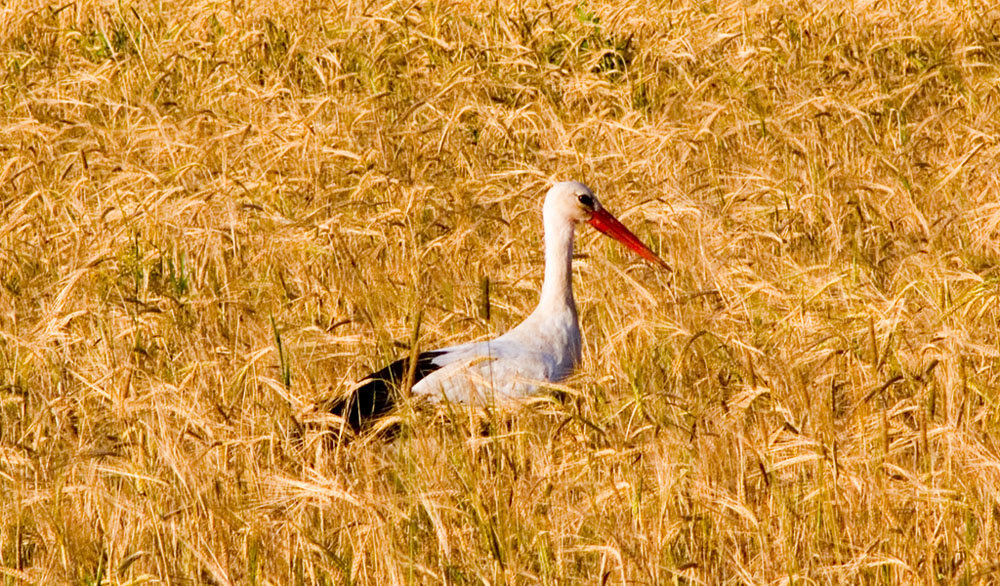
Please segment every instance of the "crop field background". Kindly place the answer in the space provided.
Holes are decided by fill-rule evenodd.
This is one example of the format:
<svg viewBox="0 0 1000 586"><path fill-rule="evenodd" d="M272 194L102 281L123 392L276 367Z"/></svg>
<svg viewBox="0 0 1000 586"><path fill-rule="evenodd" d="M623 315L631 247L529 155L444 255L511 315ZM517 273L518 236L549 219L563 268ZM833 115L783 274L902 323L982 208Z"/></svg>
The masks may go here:
<svg viewBox="0 0 1000 586"><path fill-rule="evenodd" d="M2 584L1000 584L1000 11L987 0L814 2L406 2L198 0L171 2L9 0L0 4L0 576ZM551 180L579 179L675 269L658 271L584 225L577 240L576 291L585 343L581 370L560 389L517 411L437 413L404 407L396 439L338 436L336 419L318 406L412 346L428 348L500 334L532 311L541 279L541 201Z"/></svg>

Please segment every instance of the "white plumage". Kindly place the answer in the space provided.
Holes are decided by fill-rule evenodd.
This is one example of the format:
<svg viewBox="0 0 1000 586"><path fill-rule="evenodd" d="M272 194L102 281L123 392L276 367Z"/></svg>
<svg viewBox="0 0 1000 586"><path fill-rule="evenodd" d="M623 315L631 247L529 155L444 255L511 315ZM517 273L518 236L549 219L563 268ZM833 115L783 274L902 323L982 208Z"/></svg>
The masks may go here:
<svg viewBox="0 0 1000 586"><path fill-rule="evenodd" d="M581 359L581 338L572 288L572 259L575 228L580 222L587 222L600 231L618 240L648 260L666 268L670 268L603 208L590 189L582 183L571 181L556 184L548 191L543 208L545 255L545 274L538 306L521 324L493 340L459 345L419 354L414 371L412 393L433 400L492 404L533 395L545 383L559 382L571 374ZM334 404L333 411L346 417L355 428L361 427L365 420L382 415L390 410L396 397L395 387L405 380L409 370L408 359L402 359L367 377L351 394Z"/></svg>

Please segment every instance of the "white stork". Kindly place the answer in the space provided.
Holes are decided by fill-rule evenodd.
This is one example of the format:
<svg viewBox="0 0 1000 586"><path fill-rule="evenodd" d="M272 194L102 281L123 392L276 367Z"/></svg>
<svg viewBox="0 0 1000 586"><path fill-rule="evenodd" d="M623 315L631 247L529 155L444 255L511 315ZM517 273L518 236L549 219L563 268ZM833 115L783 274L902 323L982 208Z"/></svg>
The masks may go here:
<svg viewBox="0 0 1000 586"><path fill-rule="evenodd" d="M619 241L647 260L669 270L669 265L659 258L609 212L605 210L588 187L576 181L556 183L548 192L543 207L545 254L545 273L539 302L535 310L519 325L495 339L465 344L419 353L411 370L408 358L400 359L363 379L348 395L333 402L332 412L345 418L355 430L361 429L365 422L388 413L399 396L399 388L412 372L412 394L434 400L488 404L514 400L536 394L546 382L559 382L569 376L581 359L581 338L572 287L571 269L575 227L584 221L601 232Z"/></svg>

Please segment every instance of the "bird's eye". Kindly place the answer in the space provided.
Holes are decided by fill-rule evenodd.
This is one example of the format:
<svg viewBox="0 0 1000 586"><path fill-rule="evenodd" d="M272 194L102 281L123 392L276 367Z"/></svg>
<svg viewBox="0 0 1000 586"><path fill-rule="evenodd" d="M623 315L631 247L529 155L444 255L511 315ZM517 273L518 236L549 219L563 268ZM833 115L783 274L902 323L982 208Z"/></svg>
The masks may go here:
<svg viewBox="0 0 1000 586"><path fill-rule="evenodd" d="M588 208L593 208L594 204L593 199L590 195L584 194L579 194L578 199L579 203Z"/></svg>

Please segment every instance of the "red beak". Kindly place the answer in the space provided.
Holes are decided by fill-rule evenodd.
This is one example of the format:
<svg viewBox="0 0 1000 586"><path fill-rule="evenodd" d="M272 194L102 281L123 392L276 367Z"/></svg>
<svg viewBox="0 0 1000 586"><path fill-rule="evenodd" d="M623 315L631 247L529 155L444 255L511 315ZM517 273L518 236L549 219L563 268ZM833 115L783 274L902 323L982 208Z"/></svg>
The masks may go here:
<svg viewBox="0 0 1000 586"><path fill-rule="evenodd" d="M588 223L600 232L617 240L648 261L668 270L672 270L668 264L657 256L620 222L611 214L602 208L594 211Z"/></svg>

